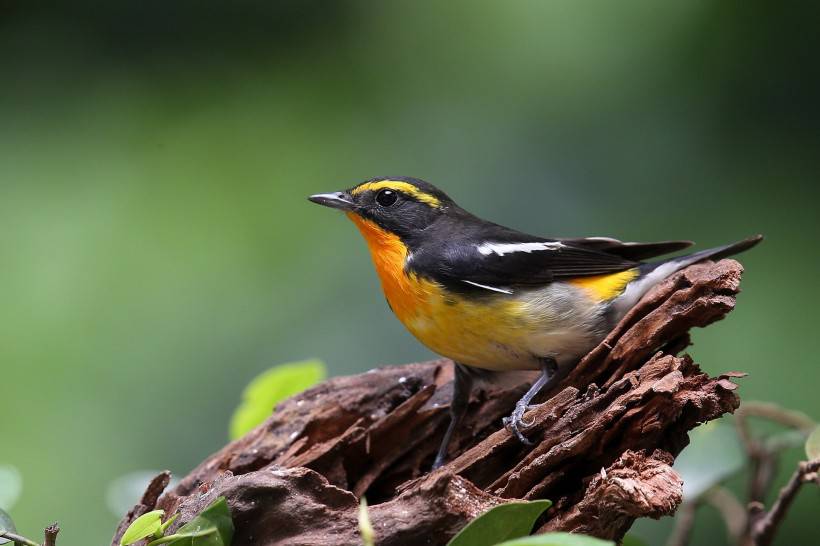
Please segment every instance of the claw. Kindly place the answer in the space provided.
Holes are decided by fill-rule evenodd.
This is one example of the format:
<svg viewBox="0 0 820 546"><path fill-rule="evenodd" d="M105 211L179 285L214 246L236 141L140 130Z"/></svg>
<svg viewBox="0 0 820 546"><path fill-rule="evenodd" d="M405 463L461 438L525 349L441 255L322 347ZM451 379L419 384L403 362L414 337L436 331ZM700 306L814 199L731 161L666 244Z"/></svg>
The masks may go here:
<svg viewBox="0 0 820 546"><path fill-rule="evenodd" d="M511 430L511 431L523 445L530 446L535 444L523 435L521 428L526 428L533 425L535 421L526 422L523 418L524 413L527 409L526 405L521 404L517 404L511 416L503 419L504 425Z"/></svg>
<svg viewBox="0 0 820 546"><path fill-rule="evenodd" d="M519 401L516 405L514 410L509 418L504 419L504 423L518 439L522 444L530 446L535 445L522 434L521 427L526 428L533 425L534 421L527 422L523 418L526 411L530 408L529 404L538 393L555 377L557 365L553 358L544 358L542 364L542 371L541 375Z"/></svg>

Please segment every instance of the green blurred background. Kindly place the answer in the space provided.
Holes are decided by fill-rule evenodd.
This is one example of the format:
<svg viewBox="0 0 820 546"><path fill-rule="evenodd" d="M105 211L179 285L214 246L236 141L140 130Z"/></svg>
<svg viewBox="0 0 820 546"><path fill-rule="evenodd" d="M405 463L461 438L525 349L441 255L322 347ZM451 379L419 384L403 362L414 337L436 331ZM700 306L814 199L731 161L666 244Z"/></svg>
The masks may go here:
<svg viewBox="0 0 820 546"><path fill-rule="evenodd" d="M709 371L744 370L742 397L777 401L820 418L819 369L813 347L817 307L820 96L815 15L788 3L608 1L414 2L239 1L222 4L189 1L75 2L50 7L34 2L0 0L0 355L3 410L0 419L0 463L15 465L24 477L24 493L12 512L20 528L32 536L53 519L60 519L62 546L106 543L118 518L106 508L105 493L112 480L134 470L168 468L182 474L225 443L228 420L246 382L273 363L320 356L334 375L432 357L389 314L361 239L344 217L306 202L309 193L341 189L371 176L403 174L429 179L478 215L527 231L558 236L607 235L633 240L690 238L709 246L763 232L768 241L742 258L747 270L738 308L726 321L694 334L693 356ZM778 544L800 544L816 525L818 491L804 491L779 536ZM705 509L696 529L695 544L721 544L724 534L717 516ZM662 544L671 523L638 524L636 532L651 544ZM795 449L785 467L802 455Z"/></svg>

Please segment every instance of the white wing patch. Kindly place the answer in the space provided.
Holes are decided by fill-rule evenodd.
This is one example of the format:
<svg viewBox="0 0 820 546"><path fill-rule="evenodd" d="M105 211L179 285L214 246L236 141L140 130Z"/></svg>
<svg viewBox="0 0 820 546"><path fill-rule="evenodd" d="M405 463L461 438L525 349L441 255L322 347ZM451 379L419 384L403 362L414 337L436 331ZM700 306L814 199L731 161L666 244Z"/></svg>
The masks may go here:
<svg viewBox="0 0 820 546"><path fill-rule="evenodd" d="M510 289L495 287L474 282L466 280L462 281L466 283L477 287L496 292L507 294L513 294L513 291Z"/></svg>
<svg viewBox="0 0 820 546"><path fill-rule="evenodd" d="M545 250L556 251L564 247L564 243L557 242L538 242L516 243L485 243L477 245L477 249L480 254L487 256L491 254L495 254L502 257L506 254L521 252L530 253L534 251L541 251Z"/></svg>
<svg viewBox="0 0 820 546"><path fill-rule="evenodd" d="M646 243L634 242L624 242L620 240L614 238L608 237L585 237L584 240L594 242L604 242L626 246L633 246L645 244Z"/></svg>

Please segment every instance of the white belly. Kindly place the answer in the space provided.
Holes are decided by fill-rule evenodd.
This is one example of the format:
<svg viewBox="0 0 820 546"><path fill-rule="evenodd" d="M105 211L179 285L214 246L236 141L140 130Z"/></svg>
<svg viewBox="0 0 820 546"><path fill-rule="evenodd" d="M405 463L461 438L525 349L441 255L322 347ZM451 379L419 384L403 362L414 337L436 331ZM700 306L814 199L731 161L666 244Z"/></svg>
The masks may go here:
<svg viewBox="0 0 820 546"><path fill-rule="evenodd" d="M606 305L592 300L586 291L571 285L560 283L554 283L549 286L522 294L520 298L532 323L531 334L527 339L527 350L537 356L554 358L560 366L573 365L605 337L609 328L605 315Z"/></svg>

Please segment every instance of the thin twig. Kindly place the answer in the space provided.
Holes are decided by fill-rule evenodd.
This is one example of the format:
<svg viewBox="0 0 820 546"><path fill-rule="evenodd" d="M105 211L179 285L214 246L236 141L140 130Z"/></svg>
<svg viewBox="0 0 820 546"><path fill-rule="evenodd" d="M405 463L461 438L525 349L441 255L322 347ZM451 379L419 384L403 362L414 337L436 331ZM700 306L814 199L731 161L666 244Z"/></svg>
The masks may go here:
<svg viewBox="0 0 820 546"><path fill-rule="evenodd" d="M753 471L749 496L749 502L757 502L764 503L773 481L776 475L780 459L779 453L762 450L752 460L752 467Z"/></svg>
<svg viewBox="0 0 820 546"><path fill-rule="evenodd" d="M752 531L752 535L757 546L767 546L771 543L777 527L781 523L800 488L807 480L808 476L820 470L820 458L807 462L801 462L785 487L781 489L771 509L756 522Z"/></svg>
<svg viewBox="0 0 820 546"><path fill-rule="evenodd" d="M730 544L736 544L742 535L746 527L747 519L747 513L746 509L739 501L731 491L724 487L720 486L715 486L706 492L703 497L703 501L714 507L719 511L726 526L728 538Z"/></svg>
<svg viewBox="0 0 820 546"><path fill-rule="evenodd" d="M56 546L56 539L59 532L60 528L57 522L56 522L46 527L44 532L45 538L43 546Z"/></svg>
<svg viewBox="0 0 820 546"><path fill-rule="evenodd" d="M734 422L738 436L744 446L745 449L750 455L760 450L760 444L752 434L747 420L745 411L743 411L744 404L734 413Z"/></svg>
<svg viewBox="0 0 820 546"><path fill-rule="evenodd" d="M687 546L690 540L694 525L696 512L699 505L699 501L684 502L677 511L674 528L665 546Z"/></svg>
<svg viewBox="0 0 820 546"><path fill-rule="evenodd" d="M749 503L762 502L769 487L772 471L771 454L767 452L761 441L752 434L747 418L748 412L745 406L750 405L754 408L757 403L751 402L743 403L735 413L734 421L739 439L743 445L749 459L750 471L748 497ZM747 533L750 529L751 519L747 519ZM754 409L750 410L754 414Z"/></svg>
<svg viewBox="0 0 820 546"><path fill-rule="evenodd" d="M0 534L0 538L5 538L11 541L16 545L31 546L41 546L41 545L36 542L15 533L6 531L1 533ZM56 537L60 530L59 526L56 522L45 528L44 533L45 539L42 546L55 546L56 544Z"/></svg>
<svg viewBox="0 0 820 546"><path fill-rule="evenodd" d="M795 439L787 433L771 439L761 440L752 434L747 418L751 416L766 419L790 428L804 435L813 430L816 424L811 418L801 412L785 409L776 404L765 402L754 401L743 403L735 414L735 423L738 435L748 455L750 466L750 474L748 494L748 507L743 530L739 536L741 545L759 544L760 529L769 529L772 525L771 516L776 506L768 513L763 504L774 479L780 459L780 453L785 449L794 445ZM781 514L773 524L775 528L784 514ZM784 513L792 499L790 498L783 508ZM773 535L774 529L768 531ZM771 541L771 536L766 540Z"/></svg>
<svg viewBox="0 0 820 546"><path fill-rule="evenodd" d="M812 431L817 425L812 418L801 412L783 408L776 404L768 402L752 401L743 403L736 413L743 418L747 416L761 417L778 423L788 427L797 429L807 433Z"/></svg>
<svg viewBox="0 0 820 546"><path fill-rule="evenodd" d="M0 533L0 538L5 538L11 541L16 544L21 544L25 546L40 546L39 544L31 540L24 537L8 531Z"/></svg>

